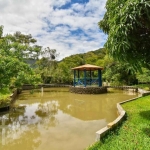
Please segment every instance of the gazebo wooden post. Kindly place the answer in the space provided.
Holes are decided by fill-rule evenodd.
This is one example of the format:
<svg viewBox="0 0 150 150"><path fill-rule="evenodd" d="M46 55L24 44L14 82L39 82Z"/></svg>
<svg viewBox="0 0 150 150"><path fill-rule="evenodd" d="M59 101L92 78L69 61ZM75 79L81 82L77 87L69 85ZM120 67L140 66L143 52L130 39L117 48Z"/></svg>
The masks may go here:
<svg viewBox="0 0 150 150"><path fill-rule="evenodd" d="M84 71L84 87L86 87L86 68Z"/></svg>
<svg viewBox="0 0 150 150"><path fill-rule="evenodd" d="M75 84L76 78L76 70L74 70L74 88L75 86L76 82Z"/></svg>
<svg viewBox="0 0 150 150"><path fill-rule="evenodd" d="M78 69L78 83L80 79L80 73Z"/></svg>
<svg viewBox="0 0 150 150"><path fill-rule="evenodd" d="M90 71L90 86L91 84L91 69Z"/></svg>
<svg viewBox="0 0 150 150"><path fill-rule="evenodd" d="M101 75L101 71L102 70L98 69L98 83L99 87L102 86L102 80Z"/></svg>

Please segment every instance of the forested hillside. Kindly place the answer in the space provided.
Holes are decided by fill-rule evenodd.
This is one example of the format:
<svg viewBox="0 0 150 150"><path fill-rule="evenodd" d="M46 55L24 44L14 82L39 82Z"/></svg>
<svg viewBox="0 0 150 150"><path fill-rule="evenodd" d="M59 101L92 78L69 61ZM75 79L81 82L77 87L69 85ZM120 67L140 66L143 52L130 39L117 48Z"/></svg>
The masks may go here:
<svg viewBox="0 0 150 150"><path fill-rule="evenodd" d="M59 83L71 83L73 80L73 73L71 69L71 68L82 65L87 64L97 65L103 67L104 67L104 62L106 54L106 50L104 48L100 48L100 49L94 51L90 51L86 53L80 54L71 55L71 56L65 58L59 62L58 63L56 68L53 73L52 82Z"/></svg>
<svg viewBox="0 0 150 150"><path fill-rule="evenodd" d="M73 72L71 68L73 68L81 65L88 64L96 65L102 67L103 67L102 76L103 82L106 82L111 84L112 85L133 85L138 84L138 80L140 82L149 82L150 80L149 76L150 72L150 71L144 68L142 68L143 72L143 74L140 73L135 70L134 69L129 63L121 63L113 60L113 58L109 57L105 48L101 48L97 50L90 51L86 53L72 55L61 60L62 61L57 61L54 59L49 59L48 54L47 56L35 61L37 62L34 65L35 60L28 60L28 62L34 69L36 73L41 75L42 81L44 83L51 83L68 84L72 84L73 80ZM54 55L57 56L56 51L50 50L49 49L49 53Z"/></svg>
<svg viewBox="0 0 150 150"><path fill-rule="evenodd" d="M71 56L65 58L57 64L57 66L53 72L51 80L51 82L56 83L66 83L70 84L73 80L73 73L71 69L72 68L80 65L89 64L96 65L104 68L102 72L103 81L108 82L114 85L126 85L137 84L137 80L135 71L134 71L130 65L131 64L123 63L125 64L121 64L115 61L107 55L107 50L103 48L100 48L100 49L92 51L87 52L87 53L71 55Z"/></svg>

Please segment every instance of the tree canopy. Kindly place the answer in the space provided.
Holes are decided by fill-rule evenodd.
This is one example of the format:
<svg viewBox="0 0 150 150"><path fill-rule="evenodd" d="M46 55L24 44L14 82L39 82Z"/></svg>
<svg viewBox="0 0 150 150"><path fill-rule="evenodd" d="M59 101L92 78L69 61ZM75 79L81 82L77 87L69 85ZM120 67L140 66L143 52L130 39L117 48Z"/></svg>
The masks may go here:
<svg viewBox="0 0 150 150"><path fill-rule="evenodd" d="M31 46L32 44L36 42L36 40L31 37L33 36L29 35L26 35L19 33L21 32L17 32L13 35L11 34L3 35L3 26L0 26L0 88L9 87L11 86L20 88L22 85L26 83L29 84L29 83L34 85L39 82L40 82L40 76L36 74L35 74L34 70L24 61L28 58L32 58L36 53L36 58L37 56L37 54L41 51L41 47L37 46Z"/></svg>
<svg viewBox="0 0 150 150"><path fill-rule="evenodd" d="M50 83L54 72L56 68L57 64L57 61L54 59L59 55L56 50L57 49L51 49L48 47L46 48L41 52L41 56L42 58L37 61L36 62L36 72L41 75L41 77L43 81L43 83Z"/></svg>
<svg viewBox="0 0 150 150"><path fill-rule="evenodd" d="M36 41L37 40L33 38L31 34L27 35L20 33L22 32L17 31L16 33L12 34L3 35L3 26L0 26L0 54L9 56L10 55L20 60L21 61L28 58L32 58L37 59L40 53L41 53L42 47L37 45L35 45Z"/></svg>
<svg viewBox="0 0 150 150"><path fill-rule="evenodd" d="M99 26L107 35L108 33L108 39L105 45L108 50L109 55L110 55L115 59L120 61L121 62L126 62L131 63L134 68L136 69L140 69L140 65L145 67L150 68L150 15L150 1L148 0L107 0L106 7L106 12L103 19L99 22Z"/></svg>

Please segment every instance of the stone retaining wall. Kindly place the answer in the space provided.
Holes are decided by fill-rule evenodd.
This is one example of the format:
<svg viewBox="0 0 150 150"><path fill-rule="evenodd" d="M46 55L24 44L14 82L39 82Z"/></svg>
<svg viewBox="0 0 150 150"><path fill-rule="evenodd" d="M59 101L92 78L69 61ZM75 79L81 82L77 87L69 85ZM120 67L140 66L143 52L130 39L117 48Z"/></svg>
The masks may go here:
<svg viewBox="0 0 150 150"><path fill-rule="evenodd" d="M138 88L137 87L129 86L107 86L107 88L113 88L121 90L133 90L134 92L138 92Z"/></svg>
<svg viewBox="0 0 150 150"><path fill-rule="evenodd" d="M27 84L22 86L22 90L30 90L43 87L45 88L56 87L68 87L71 85L61 84L40 84L36 87L32 86L34 85L29 85Z"/></svg>
<svg viewBox="0 0 150 150"><path fill-rule="evenodd" d="M18 93L18 92L17 88L10 96L12 102L13 101L14 101Z"/></svg>
<svg viewBox="0 0 150 150"><path fill-rule="evenodd" d="M142 89L138 88L138 92L143 96L145 96L150 95L150 91L146 91Z"/></svg>
<svg viewBox="0 0 150 150"><path fill-rule="evenodd" d="M76 87L70 86L69 89L69 91L73 93L84 94L98 94L107 93L107 87Z"/></svg>

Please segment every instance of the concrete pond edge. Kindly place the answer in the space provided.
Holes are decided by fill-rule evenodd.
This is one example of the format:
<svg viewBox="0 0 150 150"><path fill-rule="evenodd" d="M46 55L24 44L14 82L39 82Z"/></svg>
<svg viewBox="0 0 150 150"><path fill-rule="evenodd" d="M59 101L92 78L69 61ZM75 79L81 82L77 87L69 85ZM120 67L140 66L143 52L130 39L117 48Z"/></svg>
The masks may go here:
<svg viewBox="0 0 150 150"><path fill-rule="evenodd" d="M126 111L122 108L121 104L126 103L131 101L136 100L141 97L145 96L150 95L150 91L146 91L142 89L139 89L138 87L138 91L141 95L132 99L127 100L122 102L117 103L117 110L119 115L118 116L115 120L107 124L107 126L105 126L105 127L101 129L96 132L96 141L100 141L101 139L102 138L110 131L114 129L120 124L123 122L126 116Z"/></svg>

